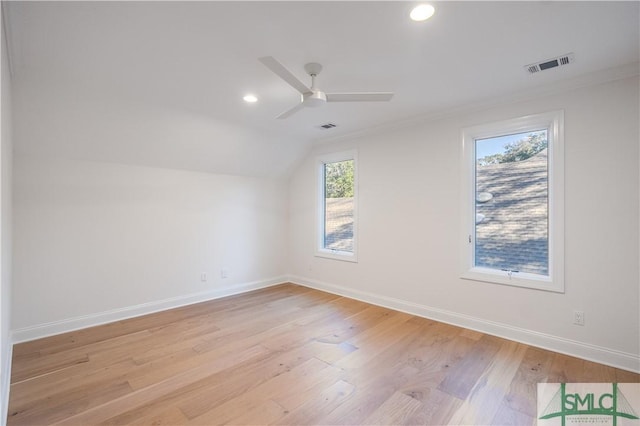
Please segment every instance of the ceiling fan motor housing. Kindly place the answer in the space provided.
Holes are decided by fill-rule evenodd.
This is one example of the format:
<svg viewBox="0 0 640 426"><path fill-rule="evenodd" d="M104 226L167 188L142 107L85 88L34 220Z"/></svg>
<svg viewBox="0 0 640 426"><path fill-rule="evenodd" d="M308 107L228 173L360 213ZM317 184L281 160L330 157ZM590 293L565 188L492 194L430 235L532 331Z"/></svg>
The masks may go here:
<svg viewBox="0 0 640 426"><path fill-rule="evenodd" d="M323 91L316 90L315 91L302 95L302 102L305 106L310 107L317 107L323 105L327 100L326 95Z"/></svg>

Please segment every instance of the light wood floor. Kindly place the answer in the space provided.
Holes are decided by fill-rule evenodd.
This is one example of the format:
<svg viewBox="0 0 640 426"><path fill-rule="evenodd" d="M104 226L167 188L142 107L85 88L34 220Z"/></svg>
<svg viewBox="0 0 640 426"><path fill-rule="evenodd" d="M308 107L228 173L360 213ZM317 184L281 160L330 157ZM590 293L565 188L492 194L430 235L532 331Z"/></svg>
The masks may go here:
<svg viewBox="0 0 640 426"><path fill-rule="evenodd" d="M73 425L117 424L195 425L232 424L533 424L537 382L639 382L640 377L636 374L314 290L289 284L16 345L14 351L8 425L66 424Z"/></svg>

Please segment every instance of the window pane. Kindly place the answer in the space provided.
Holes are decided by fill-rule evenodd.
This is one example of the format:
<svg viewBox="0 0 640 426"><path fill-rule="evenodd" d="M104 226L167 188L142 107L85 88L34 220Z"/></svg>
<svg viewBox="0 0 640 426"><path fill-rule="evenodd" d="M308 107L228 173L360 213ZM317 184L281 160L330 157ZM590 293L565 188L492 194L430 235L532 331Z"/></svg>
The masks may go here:
<svg viewBox="0 0 640 426"><path fill-rule="evenodd" d="M354 216L354 159L340 162L326 163L324 167L324 180L325 184L324 193L324 248L334 250L353 252L354 234L353 230Z"/></svg>
<svg viewBox="0 0 640 426"><path fill-rule="evenodd" d="M475 140L476 163L475 180L476 184L475 223L475 266L503 270L523 272L548 276L549 272L548 215L548 183L547 130L529 132Z"/></svg>

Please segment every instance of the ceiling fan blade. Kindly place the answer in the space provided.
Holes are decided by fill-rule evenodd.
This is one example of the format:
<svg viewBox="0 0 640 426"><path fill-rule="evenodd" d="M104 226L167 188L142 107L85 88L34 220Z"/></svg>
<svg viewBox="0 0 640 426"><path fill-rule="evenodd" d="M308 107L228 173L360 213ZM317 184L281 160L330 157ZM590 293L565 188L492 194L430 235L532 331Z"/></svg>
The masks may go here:
<svg viewBox="0 0 640 426"><path fill-rule="evenodd" d="M304 103L300 103L298 104L292 108L282 113L275 118L279 119L283 119L287 118L295 113L304 107Z"/></svg>
<svg viewBox="0 0 640 426"><path fill-rule="evenodd" d="M263 57L257 59L273 72L286 82L297 90L302 94L306 93L311 92L311 89L309 88L296 77L286 68L281 63L271 56Z"/></svg>
<svg viewBox="0 0 640 426"><path fill-rule="evenodd" d="M327 102L359 102L382 101L390 101L394 94L395 93L389 92L362 92L360 93L326 93Z"/></svg>

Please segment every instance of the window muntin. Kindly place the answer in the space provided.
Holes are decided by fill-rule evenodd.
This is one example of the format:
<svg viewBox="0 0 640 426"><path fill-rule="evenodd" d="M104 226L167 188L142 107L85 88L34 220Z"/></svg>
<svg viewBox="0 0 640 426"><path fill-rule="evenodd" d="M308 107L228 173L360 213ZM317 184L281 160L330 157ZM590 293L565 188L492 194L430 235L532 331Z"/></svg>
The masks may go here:
<svg viewBox="0 0 640 426"><path fill-rule="evenodd" d="M563 292L563 186L563 113L559 112L535 115L465 129L463 133L464 170L463 207L463 223L462 278Z"/></svg>
<svg viewBox="0 0 640 426"><path fill-rule="evenodd" d="M355 151L324 156L318 160L319 180L318 203L318 232L316 252L317 256L326 257L344 260L356 261L356 164Z"/></svg>

